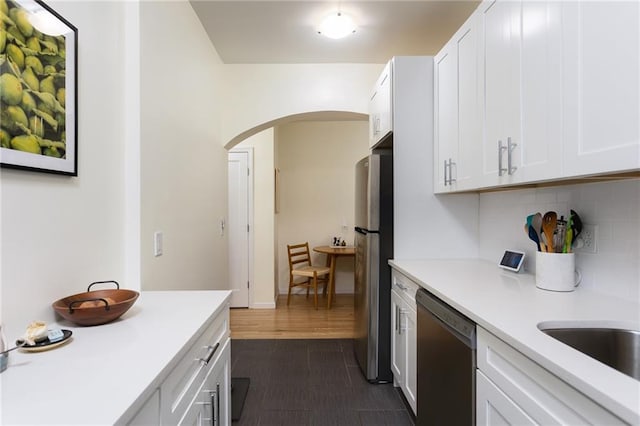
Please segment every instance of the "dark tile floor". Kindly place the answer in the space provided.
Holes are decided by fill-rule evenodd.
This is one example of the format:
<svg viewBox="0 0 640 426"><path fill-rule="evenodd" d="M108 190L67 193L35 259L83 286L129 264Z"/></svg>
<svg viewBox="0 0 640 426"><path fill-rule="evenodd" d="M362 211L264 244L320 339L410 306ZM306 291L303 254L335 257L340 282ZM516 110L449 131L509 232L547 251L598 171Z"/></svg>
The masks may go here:
<svg viewBox="0 0 640 426"><path fill-rule="evenodd" d="M292 425L391 425L396 426L413 425L413 421L398 391L390 384L370 384L364 378L354 358L352 340L320 339L316 340L232 340L231 354L232 360L232 377L249 377L251 381L241 418L233 425Z"/></svg>

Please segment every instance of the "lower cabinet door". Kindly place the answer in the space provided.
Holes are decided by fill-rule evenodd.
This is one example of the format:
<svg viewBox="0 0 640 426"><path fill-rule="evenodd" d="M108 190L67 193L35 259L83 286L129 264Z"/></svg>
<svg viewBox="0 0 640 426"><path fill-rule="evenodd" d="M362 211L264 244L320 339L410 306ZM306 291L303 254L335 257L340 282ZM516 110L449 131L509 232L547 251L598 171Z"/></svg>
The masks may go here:
<svg viewBox="0 0 640 426"><path fill-rule="evenodd" d="M518 406L490 381L480 370L477 370L476 383L477 390L476 399L476 424L479 426L490 426L513 425L523 426L526 425L536 425L536 423Z"/></svg>
<svg viewBox="0 0 640 426"><path fill-rule="evenodd" d="M204 421L204 403L201 398L197 398L187 410L179 425L184 426L203 426L207 424Z"/></svg>
<svg viewBox="0 0 640 426"><path fill-rule="evenodd" d="M395 386L402 387L402 383L404 382L405 368L404 364L405 360L405 348L404 337L401 331L402 321L402 315L404 304L403 300L398 296L394 289L393 291L392 289L391 296L391 369L394 376L394 382Z"/></svg>
<svg viewBox="0 0 640 426"><path fill-rule="evenodd" d="M213 368L211 373L207 378L203 387L203 393L208 402L205 406L205 413L204 424L214 426L226 426L231 424L231 404L230 393L231 389L230 384L230 346L228 343L221 357Z"/></svg>
<svg viewBox="0 0 640 426"><path fill-rule="evenodd" d="M415 310L407 309L405 317L405 324L404 331L406 347L405 348L406 353L405 362L405 387L403 388L405 396L414 413L417 414L417 315Z"/></svg>

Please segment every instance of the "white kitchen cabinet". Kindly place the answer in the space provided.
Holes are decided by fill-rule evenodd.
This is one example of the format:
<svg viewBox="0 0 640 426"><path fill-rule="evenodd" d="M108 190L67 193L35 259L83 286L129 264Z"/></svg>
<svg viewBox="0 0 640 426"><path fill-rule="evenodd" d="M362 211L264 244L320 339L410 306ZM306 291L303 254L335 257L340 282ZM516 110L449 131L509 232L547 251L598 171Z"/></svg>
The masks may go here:
<svg viewBox="0 0 640 426"><path fill-rule="evenodd" d="M393 130L392 101L392 63L390 60L386 65L383 71L376 82L370 99L369 108L369 126L370 130L369 139L369 145L372 149Z"/></svg>
<svg viewBox="0 0 640 426"><path fill-rule="evenodd" d="M533 426L537 424L517 405L479 370L477 370L476 377L476 385L477 389L476 402L477 408L476 425L483 425L500 426L505 425L516 425L520 426L529 425Z"/></svg>
<svg viewBox="0 0 640 426"><path fill-rule="evenodd" d="M210 320L198 336L194 336L194 340L175 367L171 370L153 394L128 424L137 425L230 425L230 345L229 314L228 305L218 315ZM214 410L213 416L216 420L212 421L212 406Z"/></svg>
<svg viewBox="0 0 640 426"><path fill-rule="evenodd" d="M210 372L220 362L224 363L224 354L230 340L228 308L213 320L198 338L160 386L161 404L161 418L162 424L170 425L177 424L179 420L183 418L204 385Z"/></svg>
<svg viewBox="0 0 640 426"><path fill-rule="evenodd" d="M399 332L400 322L400 312L405 307L405 303L394 289L391 290L391 327L392 331L391 338L391 368L394 379L394 384L397 388L404 381L405 369L405 358L403 355L405 344L405 337Z"/></svg>
<svg viewBox="0 0 640 426"><path fill-rule="evenodd" d="M482 157L482 182L480 187L490 187L557 178L561 176L562 154L562 60L562 3L552 1L528 2L494 0L481 3L480 10L485 63L479 69L483 84L484 126Z"/></svg>
<svg viewBox="0 0 640 426"><path fill-rule="evenodd" d="M605 409L527 357L481 327L477 327L477 376L476 412L478 425L511 424L515 425L530 424L556 424L605 425L625 424L622 420Z"/></svg>
<svg viewBox="0 0 640 426"><path fill-rule="evenodd" d="M564 47L563 66L565 70L563 83L565 143L564 150L564 173L568 176L576 176L634 170L640 169L640 30L640 3L636 1L603 1L563 2Z"/></svg>
<svg viewBox="0 0 640 426"><path fill-rule="evenodd" d="M394 270L392 274L391 309L391 324L392 328L391 343L391 367L394 377L394 385L401 389L414 413L417 414L417 324L415 295L419 285Z"/></svg>
<svg viewBox="0 0 640 426"><path fill-rule="evenodd" d="M192 401L186 410L184 415L178 423L181 426L214 426L227 425L231 424L230 413L230 340L220 349L220 352L208 369L207 374Z"/></svg>
<svg viewBox="0 0 640 426"><path fill-rule="evenodd" d="M455 34L434 59L434 109L435 119L434 126L435 134L434 171L435 193L472 188L479 185L480 167L479 161L482 145L480 122L482 111L479 80L480 55L478 14L474 13Z"/></svg>
<svg viewBox="0 0 640 426"><path fill-rule="evenodd" d="M574 2L485 0L436 57L434 68L435 78L435 154L434 158L435 192L453 192L525 184L586 176L635 171L640 169L640 35L640 3L621 1ZM481 149L472 142L479 138Z"/></svg>
<svg viewBox="0 0 640 426"><path fill-rule="evenodd" d="M458 151L458 117L457 68L458 70L456 45L452 39L434 58L434 130L435 134L434 147L434 156L435 160L434 171L435 192L447 192L456 186L456 180L451 171L453 166L457 169L458 161L457 157Z"/></svg>
<svg viewBox="0 0 640 426"><path fill-rule="evenodd" d="M127 425L156 425L160 424L160 397L159 390L156 389L152 395L137 412L132 420L127 423Z"/></svg>

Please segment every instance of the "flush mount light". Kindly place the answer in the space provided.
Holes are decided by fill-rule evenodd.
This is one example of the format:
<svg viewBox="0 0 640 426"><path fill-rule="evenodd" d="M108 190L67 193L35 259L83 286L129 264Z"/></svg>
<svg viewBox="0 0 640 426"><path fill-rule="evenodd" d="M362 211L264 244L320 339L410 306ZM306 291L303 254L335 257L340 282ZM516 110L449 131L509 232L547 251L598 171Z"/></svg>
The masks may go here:
<svg viewBox="0 0 640 426"><path fill-rule="evenodd" d="M342 12L334 12L323 19L318 29L318 33L327 37L334 39L338 39L343 38L355 32L356 30L356 26L352 18Z"/></svg>

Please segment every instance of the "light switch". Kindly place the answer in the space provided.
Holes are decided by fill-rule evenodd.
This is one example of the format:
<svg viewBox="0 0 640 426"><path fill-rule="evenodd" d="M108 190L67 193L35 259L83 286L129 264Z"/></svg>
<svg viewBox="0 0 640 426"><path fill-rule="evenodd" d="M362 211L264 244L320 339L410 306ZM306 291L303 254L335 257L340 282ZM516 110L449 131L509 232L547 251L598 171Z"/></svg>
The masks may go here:
<svg viewBox="0 0 640 426"><path fill-rule="evenodd" d="M154 234L154 256L158 257L162 255L163 253L163 233L160 231L156 231Z"/></svg>

